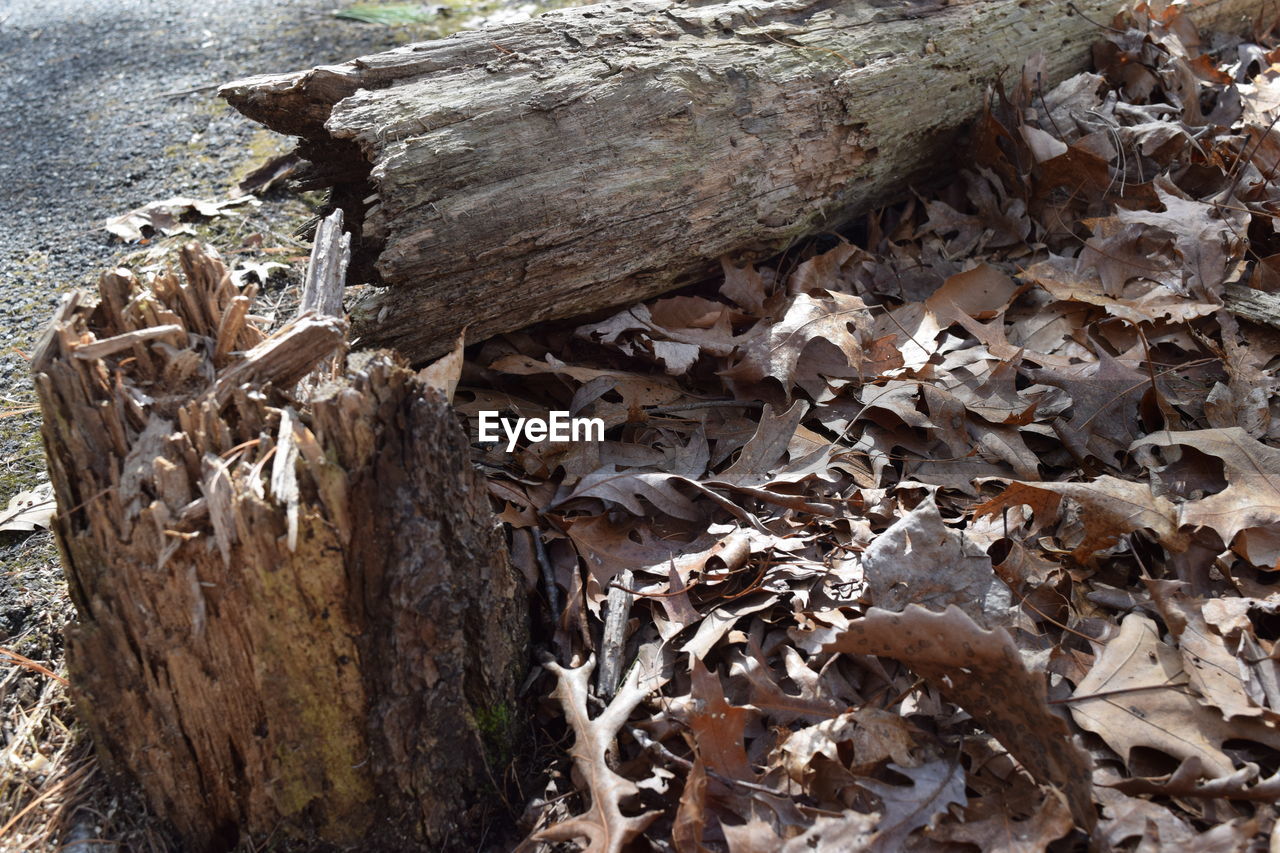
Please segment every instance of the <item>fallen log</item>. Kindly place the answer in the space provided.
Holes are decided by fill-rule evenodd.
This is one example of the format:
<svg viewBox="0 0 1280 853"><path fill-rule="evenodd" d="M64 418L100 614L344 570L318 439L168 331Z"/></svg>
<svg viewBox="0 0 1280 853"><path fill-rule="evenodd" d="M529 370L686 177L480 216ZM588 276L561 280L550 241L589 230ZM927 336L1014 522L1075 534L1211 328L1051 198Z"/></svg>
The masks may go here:
<svg viewBox="0 0 1280 853"><path fill-rule="evenodd" d="M374 353L344 374L340 368L345 321L329 315L347 249L329 222L314 254L302 316L270 336L247 314L253 293L241 293L218 258L191 245L180 255L186 281L170 273L144 285L124 269L102 276L97 304L78 292L66 298L33 358L49 468L59 507L54 526L78 619L66 631L73 698L106 767L135 777L153 808L173 823L188 850L226 851L243 842L291 836L309 849L437 850L466 840L465 826L482 814L510 751L515 693L527 656L524 593L509 562L481 480L470 466L468 441L449 407L387 353Z"/></svg>
<svg viewBox="0 0 1280 853"><path fill-rule="evenodd" d="M467 324L472 341L529 324L640 300L699 278L727 253L771 254L803 235L832 228L916 182L958 167L952 148L957 131L974 116L990 83L1036 53L1044 53L1044 88L1088 67L1090 45L1128 0L912 0L746 0L705 4L636 0L552 12L528 22L467 33L335 65L233 82L220 92L236 109L280 132L303 137L299 152L311 162L311 186L328 186L362 235L357 257L371 262L385 288L352 310L356 336L365 343L394 346L416 362L443 353ZM1186 7L1199 26L1242 28L1265 9L1262 0L1208 0Z"/></svg>

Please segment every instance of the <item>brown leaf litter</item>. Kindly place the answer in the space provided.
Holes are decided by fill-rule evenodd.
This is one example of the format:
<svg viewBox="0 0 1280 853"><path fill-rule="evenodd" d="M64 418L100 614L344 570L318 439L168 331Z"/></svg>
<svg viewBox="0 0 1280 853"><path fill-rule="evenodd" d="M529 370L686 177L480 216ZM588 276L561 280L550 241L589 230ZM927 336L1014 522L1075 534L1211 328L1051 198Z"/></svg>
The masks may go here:
<svg viewBox="0 0 1280 853"><path fill-rule="evenodd" d="M866 218L857 242L801 251L764 267L726 258L721 280L581 324L535 327L456 352L426 374L471 422L482 409L527 418L561 410L604 421L604 442L477 443L476 454L517 562L541 606L546 667L534 682L537 727L567 745L521 817L522 850L833 851L1275 849L1280 788L1280 595L1271 591L1280 570L1280 319L1235 310L1242 287L1259 304L1280 287L1279 50L1272 35L1242 43L1201 40L1176 10L1147 8L1101 32L1095 70L1043 92L1034 60L1009 90L997 89L972 133L970 165L950 186ZM591 681L609 609L626 600L621 687L596 695ZM120 228L168 228L176 212L142 211Z"/></svg>

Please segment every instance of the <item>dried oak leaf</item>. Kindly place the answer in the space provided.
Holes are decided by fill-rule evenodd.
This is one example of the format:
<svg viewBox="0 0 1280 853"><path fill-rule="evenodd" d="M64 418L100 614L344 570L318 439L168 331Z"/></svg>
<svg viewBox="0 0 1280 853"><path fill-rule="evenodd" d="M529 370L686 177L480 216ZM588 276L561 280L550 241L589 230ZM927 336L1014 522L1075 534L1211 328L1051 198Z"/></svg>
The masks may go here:
<svg viewBox="0 0 1280 853"><path fill-rule="evenodd" d="M1160 851L1174 849L1194 850L1198 853L1235 853L1249 848L1248 841L1258 833L1255 821L1239 818L1219 824L1200 834L1185 820L1163 805L1099 786L1099 801L1104 807L1104 817L1099 826L1100 837L1113 849L1123 846L1132 838L1140 838L1136 851Z"/></svg>
<svg viewBox="0 0 1280 853"><path fill-rule="evenodd" d="M774 853L791 850L791 846L784 846L783 838L772 823L763 819L759 814L753 814L747 822L739 824L722 824L721 828L726 840L729 853ZM807 847L797 847L795 853L815 853L815 849ZM832 853L836 853L835 848L825 848ZM874 816L863 816L869 818L874 825ZM839 850L850 849L846 847Z"/></svg>
<svg viewBox="0 0 1280 853"><path fill-rule="evenodd" d="M817 297L804 293L795 294L786 306L783 316L775 322L763 321L746 334L746 340L739 348L740 360L721 375L730 380L751 383L771 377L779 381L788 397L796 378L797 366L802 356L811 345L832 346L837 348L851 373L856 373L860 365L864 348L857 330L867 316L867 307L859 297L833 292Z"/></svg>
<svg viewBox="0 0 1280 853"><path fill-rule="evenodd" d="M761 853L765 850L780 853L843 853L868 850L880 821L880 815L849 810L838 816L825 816L818 819L802 834L792 838L782 845L759 849ZM739 853L739 848L731 845L731 853ZM752 849L750 853L756 853L756 849Z"/></svg>
<svg viewBox="0 0 1280 853"><path fill-rule="evenodd" d="M1035 282L1058 300L1084 303L1100 307L1110 315L1134 322L1156 323L1167 318L1175 322L1184 322L1210 314L1219 309L1217 305L1190 299L1162 284L1144 279L1133 279L1124 284L1118 296L1105 293L1101 278L1090 269L1082 269L1076 259L1052 255L1048 260L1033 265L1022 273L1023 278Z"/></svg>
<svg viewBox="0 0 1280 853"><path fill-rule="evenodd" d="M984 853L1044 853L1044 848L1071 831L1071 811L1057 793L1049 793L1031 816L1019 821L1012 814L1009 804L999 797L984 797L968 805L963 824L944 824L929 832L928 839L959 844L972 844Z"/></svg>
<svg viewBox="0 0 1280 853"><path fill-rule="evenodd" d="M787 452L793 438L809 407L805 401L795 401L787 411L778 413L767 405L762 413L757 431L742 448L738 457L730 467L716 476L716 481L733 484L762 484L768 480L768 475Z"/></svg>
<svg viewBox="0 0 1280 853"><path fill-rule="evenodd" d="M753 708L731 705L726 698L719 676L707 668L700 658L695 656L691 661L693 712L688 715L687 722L697 747L697 754L708 770L731 779L755 782L759 776L748 759L745 747L744 735L747 724L755 712Z"/></svg>
<svg viewBox="0 0 1280 853"><path fill-rule="evenodd" d="M1184 583L1174 581L1148 580L1147 585L1164 620L1176 642L1191 686L1203 703L1216 708L1227 718L1265 716L1266 710L1250 699L1245 682L1246 664L1229 651L1223 637L1214 632L1208 625L1201 610L1204 602L1187 594Z"/></svg>
<svg viewBox="0 0 1280 853"><path fill-rule="evenodd" d="M707 782L706 768L700 758L696 758L684 781L684 785L673 821L671 833L672 843L678 853L705 853L707 849L702 842L707 817L706 812Z"/></svg>
<svg viewBox="0 0 1280 853"><path fill-rule="evenodd" d="M618 471L615 465L606 465L584 476L570 493L558 498L544 509L549 511L571 500L592 497L617 503L636 516L645 517L649 514L640 502L642 497L656 508L671 517L691 521L702 521L702 510L675 487L679 484L689 488L753 527L762 528L758 519L731 501L692 479L674 474L655 472Z"/></svg>
<svg viewBox="0 0 1280 853"><path fill-rule="evenodd" d="M1163 176L1154 181L1156 194L1166 210L1159 212L1154 211L1117 209L1116 217L1125 224L1137 223L1161 229L1174 237L1175 249L1182 259L1183 268L1189 272L1187 292L1199 298L1210 298L1219 294L1230 267L1239 253L1242 236L1247 231L1250 215L1240 204L1212 204L1184 198L1178 188L1167 177Z"/></svg>
<svg viewBox="0 0 1280 853"><path fill-rule="evenodd" d="M1221 460L1227 487L1212 495L1183 502L1177 508L1179 524L1210 528L1217 532L1225 544L1242 548L1248 558L1248 532L1273 525L1280 521L1280 450L1264 444L1239 427L1178 432L1161 431L1133 443L1133 448L1187 446ZM1245 533L1244 542L1235 542L1237 534Z"/></svg>
<svg viewBox="0 0 1280 853"><path fill-rule="evenodd" d="M1247 763L1230 775L1209 779L1202 778L1207 775L1199 758L1193 756L1184 760L1174 772L1161 777L1140 777L1125 779L1110 783L1109 787L1125 793L1177 797L1191 796L1209 798L1243 799L1273 802L1280 798L1280 771L1267 778L1261 778L1259 764Z"/></svg>
<svg viewBox="0 0 1280 853"><path fill-rule="evenodd" d="M612 518L608 515L594 516L574 516L563 519L562 526L573 542L588 571L604 589L617 574L626 569L663 576L671 569L686 581L696 573L704 570L709 559L717 559L720 565L736 570L744 564L751 551L752 543L746 531L736 530L727 535L714 535L707 531L690 540L664 538L655 533L650 522L630 517Z"/></svg>
<svg viewBox="0 0 1280 853"><path fill-rule="evenodd" d="M981 263L972 269L951 276L923 303L935 317L940 328L972 318L986 320L998 316L1021 290L1020 286L1007 275L986 263Z"/></svg>
<svg viewBox="0 0 1280 853"><path fill-rule="evenodd" d="M1064 791L1077 825L1089 830L1095 822L1091 796L1091 770L1089 758L1071 739L1067 723L1047 706L1044 676L1028 670L1007 631L983 629L955 605L937 613L912 604L899 614L872 607L864 616L850 620L838 611L823 612L822 619L833 624L796 637L802 642L820 646L822 651L889 657L900 661L931 683L985 727L1039 781Z"/></svg>
<svg viewBox="0 0 1280 853"><path fill-rule="evenodd" d="M559 679L553 695L559 701L576 738L570 752L575 768L584 781L592 804L587 812L544 829L536 834L535 840L566 841L583 838L587 839L586 853L621 853L628 843L640 835L659 814L656 810L629 817L623 813L622 803L641 792L636 783L618 774L610 766L607 755L619 730L650 690L642 678L643 665L634 666L606 709L595 719L591 718L587 705L590 681L595 665L594 655L581 667L567 669L552 661L544 665Z"/></svg>
<svg viewBox="0 0 1280 853"><path fill-rule="evenodd" d="M945 526L933 497L928 497L872 541L863 554L862 562L867 585L867 596L877 608L897 612L913 602L939 611L952 604L964 610L978 622L990 626L1006 623L1014 603L1008 587L995 575L991 561L983 549L968 541L957 531Z"/></svg>
<svg viewBox="0 0 1280 853"><path fill-rule="evenodd" d="M603 370L566 364L549 355L546 361L540 361L524 355L512 354L497 359L488 366L491 370L513 375L555 374L569 377L583 385L575 397L574 411L598 399L593 415L603 419L607 428L626 422L643 407L667 404L686 398L686 393L670 378L613 370ZM622 398L621 403L609 403L597 398L608 392L614 392ZM585 399L587 388L595 391L595 398Z"/></svg>
<svg viewBox="0 0 1280 853"><path fill-rule="evenodd" d="M727 257L721 260L724 280L719 290L720 294L735 303L750 315L760 317L766 315L771 282L767 283L762 276L761 272L751 265L740 268L732 264Z"/></svg>
<svg viewBox="0 0 1280 853"><path fill-rule="evenodd" d="M986 797L969 805L964 823L945 824L929 832L928 837L934 840L975 845L981 850L1005 853L1042 853L1050 843L1064 836L1072 827L1071 813L1067 805L1055 791L1045 796L1039 808L1030 817L1017 821L1005 802L992 802L995 797Z"/></svg>
<svg viewBox="0 0 1280 853"><path fill-rule="evenodd" d="M636 516L644 517L649 513L639 501L642 497L656 509L674 518L696 521L701 519L701 513L693 502L675 488L675 484L689 481L683 477L657 472L618 471L614 464L600 468L584 476L570 494L554 502L549 509L554 508L565 502L579 498L595 497L619 504Z"/></svg>
<svg viewBox="0 0 1280 853"><path fill-rule="evenodd" d="M446 402L452 403L463 370L466 328L458 336L454 347L451 351L418 371L417 378L423 382L425 386L436 389L442 395Z"/></svg>
<svg viewBox="0 0 1280 853"><path fill-rule="evenodd" d="M1152 378L1109 354L1104 347L1096 347L1098 361L1068 369L1052 368L1027 369L1026 373L1038 383L1062 389L1072 400L1070 421L1065 424L1055 421L1053 426L1064 445L1078 458L1091 455L1108 464L1113 464L1120 455L1127 451L1137 436L1139 424L1138 407L1144 395L1151 387Z"/></svg>
<svg viewBox="0 0 1280 853"><path fill-rule="evenodd" d="M975 718L1040 782L1064 791L1077 825L1089 829L1094 820L1091 792L1091 767L1088 756L1072 742L1068 725L1048 707L1043 675L1027 669L1010 635L1003 630L985 630L955 605L939 613L912 604L899 614L873 607L857 619L849 619L840 611L822 612L822 620L829 623L807 634L797 634L798 641L830 653L873 654L903 662Z"/></svg>
<svg viewBox="0 0 1280 853"><path fill-rule="evenodd" d="M968 802L965 790L965 771L960 762L944 758L913 767L904 767L893 764L888 765L890 769L910 780L910 786L893 785L873 780L861 780L857 783L881 799L883 811L875 833L865 849L873 853L896 853L905 849L908 836L918 829L928 827L954 803L962 807Z"/></svg>
<svg viewBox="0 0 1280 853"><path fill-rule="evenodd" d="M841 743L852 746L854 767L869 770L889 758L900 766L913 767L920 763L910 754L915 742L915 732L909 722L900 715L867 706L838 715L790 733L776 748L781 765L789 777L807 788L815 771L811 765L818 756L824 756L832 761L842 762L839 751Z"/></svg>
<svg viewBox="0 0 1280 853"><path fill-rule="evenodd" d="M194 233L189 225L184 225L181 221L182 215L191 213L210 218L220 216L228 208L247 203L259 204L255 198L246 195L238 198L220 201L212 201L186 197L176 197L152 202L123 214L105 220L103 228L126 242L134 242L144 239L143 229L147 228L166 236L179 233Z"/></svg>
<svg viewBox="0 0 1280 853"><path fill-rule="evenodd" d="M1138 613L1131 613L1123 620L1119 634L1108 641L1086 677L1076 687L1069 708L1078 726L1099 736L1127 762L1134 747L1149 747L1179 759L1196 757L1213 777L1227 776L1234 771L1234 763L1222 749L1223 742L1232 739L1254 740L1275 749L1280 747L1280 731L1253 719L1237 719L1228 723L1218 711L1201 703L1185 689L1188 681L1177 649L1161 641L1154 621Z"/></svg>
<svg viewBox="0 0 1280 853"><path fill-rule="evenodd" d="M732 679L745 678L749 685L748 704L762 712L773 722L789 726L800 720L810 723L819 723L840 716L849 703L857 699L851 688L837 679L832 669L820 674L810 669L804 658L790 646L784 646L781 651L787 678L800 690L797 694L786 693L776 679L780 676L768 666L765 654L754 640L749 640L746 652L738 655L731 664L730 675Z"/></svg>
<svg viewBox="0 0 1280 853"><path fill-rule="evenodd" d="M1185 548L1185 538L1178 530L1176 506L1166 498L1154 495L1149 485L1103 475L1089 482L1074 483L1009 481L1005 491L973 509L975 518L997 515L1010 508L1026 505L1031 508L1038 530L1058 519L1064 496L1079 504L1083 512L1079 515L1084 527L1084 538L1072 553L1075 560L1089 562L1096 553L1112 546L1124 535L1140 529L1150 530L1172 550Z"/></svg>
<svg viewBox="0 0 1280 853"><path fill-rule="evenodd" d="M669 376L686 373L703 352L717 356L727 356L739 342L733 332L733 311L727 304L699 297L675 296L629 307L602 321L585 325L575 330L575 335L617 349L625 354L661 363Z"/></svg>

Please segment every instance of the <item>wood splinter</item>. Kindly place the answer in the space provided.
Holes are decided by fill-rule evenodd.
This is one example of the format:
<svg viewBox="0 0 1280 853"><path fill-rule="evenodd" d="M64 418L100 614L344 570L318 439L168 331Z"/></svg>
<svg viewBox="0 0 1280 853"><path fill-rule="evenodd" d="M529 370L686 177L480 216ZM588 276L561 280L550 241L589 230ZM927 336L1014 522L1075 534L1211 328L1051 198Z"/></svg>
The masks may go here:
<svg viewBox="0 0 1280 853"><path fill-rule="evenodd" d="M223 851L272 836L294 838L313 848L359 844L365 849L421 850L466 843L464 828L478 825L515 733L515 692L526 663L526 600L453 413L392 356L376 352L342 376L344 335L340 290L347 251L339 217L322 227L301 315L270 336L248 319L249 295L234 285L218 255L191 244L181 251L182 276L166 274L144 284L123 269L102 276L97 302L81 292L66 297L33 357L50 473L59 508L54 525L78 619L66 632L73 697L106 768L135 777L152 808L172 822L190 851Z"/></svg>

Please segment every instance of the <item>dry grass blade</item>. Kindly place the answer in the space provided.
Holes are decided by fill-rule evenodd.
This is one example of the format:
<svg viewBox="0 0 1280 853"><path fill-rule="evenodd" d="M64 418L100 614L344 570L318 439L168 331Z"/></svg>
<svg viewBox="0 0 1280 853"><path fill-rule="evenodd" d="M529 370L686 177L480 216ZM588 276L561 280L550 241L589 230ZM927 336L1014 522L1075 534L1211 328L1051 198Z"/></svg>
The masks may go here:
<svg viewBox="0 0 1280 853"><path fill-rule="evenodd" d="M4 656L0 662L10 662L48 677L64 685L70 683L65 679L43 665L7 648L0 647L0 656Z"/></svg>

